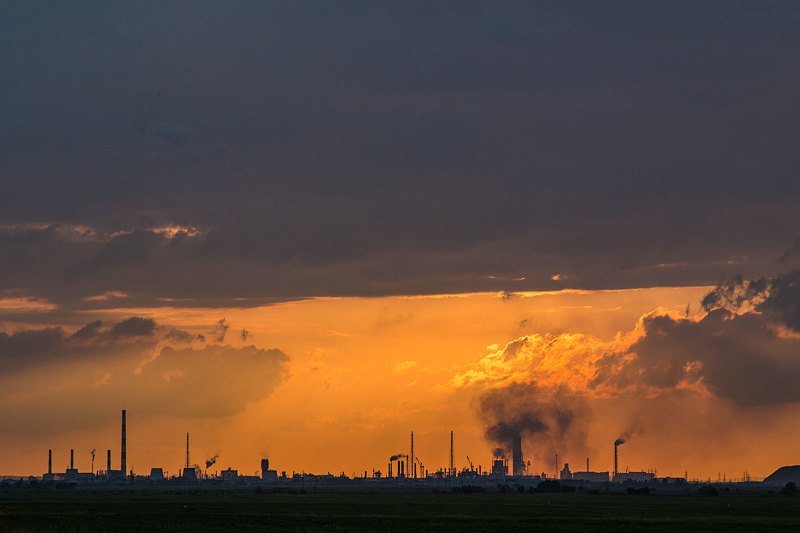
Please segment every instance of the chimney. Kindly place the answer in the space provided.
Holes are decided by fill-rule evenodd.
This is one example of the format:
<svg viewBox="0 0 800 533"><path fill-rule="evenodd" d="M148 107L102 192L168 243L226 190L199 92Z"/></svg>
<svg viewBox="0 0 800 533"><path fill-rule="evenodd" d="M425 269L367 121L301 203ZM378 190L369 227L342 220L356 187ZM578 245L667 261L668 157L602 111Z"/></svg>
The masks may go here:
<svg viewBox="0 0 800 533"><path fill-rule="evenodd" d="M49 450L48 461L48 474L52 474L52 449Z"/></svg>
<svg viewBox="0 0 800 533"><path fill-rule="evenodd" d="M412 473L411 477L416 478L416 468L414 450L414 434L412 430L411 435L411 441L410 460Z"/></svg>
<svg viewBox="0 0 800 533"><path fill-rule="evenodd" d="M521 441L521 435L517 432L512 439L512 472L514 476L524 476L525 467L523 457Z"/></svg>
<svg viewBox="0 0 800 533"><path fill-rule="evenodd" d="M74 449L71 449L70 452L70 470L73 470L74 468Z"/></svg>
<svg viewBox="0 0 800 533"><path fill-rule="evenodd" d="M124 477L126 474L126 450L127 452L126 443L126 410L123 408L122 413L121 430L121 471Z"/></svg>
<svg viewBox="0 0 800 533"><path fill-rule="evenodd" d="M615 478L618 472L618 447L619 445L616 441L614 444L614 465L613 474Z"/></svg>
<svg viewBox="0 0 800 533"><path fill-rule="evenodd" d="M586 461L586 472L588 473L590 471L589 468L589 459L587 456Z"/></svg>
<svg viewBox="0 0 800 533"><path fill-rule="evenodd" d="M269 470L269 460L270 459L266 458L265 459L261 459L261 474L262 480L267 480L269 476L268 472Z"/></svg>
<svg viewBox="0 0 800 533"><path fill-rule="evenodd" d="M107 450L107 474L111 472L112 463L111 458L111 449Z"/></svg>
<svg viewBox="0 0 800 533"><path fill-rule="evenodd" d="M450 460L449 464L450 474L451 477L455 477L456 473L455 471L454 450L454 433L451 429L450 436Z"/></svg>

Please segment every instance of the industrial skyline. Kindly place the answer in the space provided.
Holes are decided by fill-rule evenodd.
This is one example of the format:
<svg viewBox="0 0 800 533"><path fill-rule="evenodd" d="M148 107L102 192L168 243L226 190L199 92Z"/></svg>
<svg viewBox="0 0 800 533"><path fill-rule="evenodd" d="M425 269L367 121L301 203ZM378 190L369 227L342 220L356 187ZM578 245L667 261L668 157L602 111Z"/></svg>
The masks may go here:
<svg viewBox="0 0 800 533"><path fill-rule="evenodd" d="M47 472L40 476L33 474L19 477L19 479L40 479L44 482L91 483L125 483L137 481L190 483L213 482L281 482L325 480L367 480L388 482L402 480L428 482L435 486L445 481L491 485L509 483L525 483L534 487L543 481L552 480L589 484L644 484L679 485L689 483L749 483L761 481L754 478L745 470L740 477L730 476L726 473L716 479L690 478L688 472L681 476L659 476L656 469L639 470L619 469L619 447L627 441L621 437L613 441L613 471L590 471L590 457L585 459L586 470L571 470L568 462L560 463L556 453L553 471L548 472L544 460L539 471L531 460L524 461L522 449L522 435L518 433L513 436L508 448L512 451L510 461L502 447L495 449L488 468L473 462L467 454L464 466L456 468L455 433L451 430L449 434L449 463L445 466L428 469L415 452L414 431L410 432L409 453L397 453L390 456L385 471L374 467L363 470L363 475L354 473L349 476L345 473L293 471L270 469L270 458L263 457L259 459L260 470L252 474L230 467L209 473L208 469L217 463L218 453L205 461L205 468L191 460L190 432L186 432L184 464L171 472L166 465L150 467L149 472L137 472L132 468L127 471L127 412L124 408L121 412L121 445L119 451L120 469L112 469L112 449L107 450L106 468L81 472L75 465L75 449L69 450L69 466L62 473L54 470L53 449L48 450ZM96 449L91 449L93 467Z"/></svg>
<svg viewBox="0 0 800 533"><path fill-rule="evenodd" d="M374 471L407 479L468 473L595 478L635 473L666 478L765 478L781 466L797 464L800 408L800 150L800 3L786 0L630 1L338 1L128 2L30 0L0 3L0 141L0 475L41 475L50 449L56 474L113 472L160 475L255 475L263 458L270 470L364 477Z"/></svg>

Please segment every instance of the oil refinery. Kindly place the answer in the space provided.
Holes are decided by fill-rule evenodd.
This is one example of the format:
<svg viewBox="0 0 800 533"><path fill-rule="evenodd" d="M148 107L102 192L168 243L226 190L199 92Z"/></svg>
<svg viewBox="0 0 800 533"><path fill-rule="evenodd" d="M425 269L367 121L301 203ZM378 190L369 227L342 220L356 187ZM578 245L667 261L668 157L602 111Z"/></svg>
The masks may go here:
<svg viewBox="0 0 800 533"><path fill-rule="evenodd" d="M124 484L150 485L215 486L267 485L275 487L323 487L346 490L350 489L409 490L466 487L482 490L500 490L504 487L515 486L518 490L535 489L544 482L565 487L578 487L589 489L593 487L636 486L682 487L694 483L710 483L709 479L688 479L688 474L681 477L658 477L655 470L629 471L619 469L620 447L626 442L623 437L613 441L613 470L596 471L590 470L590 458L582 458L583 470L572 470L568 462L560 463L556 453L554 467L549 473L523 457L523 442L521 434L515 434L509 443L510 459L503 448L496 448L489 467L485 468L466 455L464 466L456 468L455 435L451 430L449 442L449 463L445 466L431 468L422 461L411 431L408 450L389 454L384 470L373 468L359 476L340 474L319 474L279 471L271 467L270 458L262 457L254 474L244 474L230 467L212 470L221 458L216 454L203 462L204 467L191 461L191 435L186 432L185 453L182 467L171 472L164 467L152 467L148 473L136 472L127 466L127 411L121 410L119 466L114 466L111 449L106 449L105 468L94 469L95 449L91 449L92 471L82 472L75 467L75 449L69 449L69 466L59 473L53 469L53 449L48 450L47 472L43 475L17 479L53 484L57 486L78 485L101 485L118 486ZM746 471L741 478L716 480L723 483L754 483Z"/></svg>

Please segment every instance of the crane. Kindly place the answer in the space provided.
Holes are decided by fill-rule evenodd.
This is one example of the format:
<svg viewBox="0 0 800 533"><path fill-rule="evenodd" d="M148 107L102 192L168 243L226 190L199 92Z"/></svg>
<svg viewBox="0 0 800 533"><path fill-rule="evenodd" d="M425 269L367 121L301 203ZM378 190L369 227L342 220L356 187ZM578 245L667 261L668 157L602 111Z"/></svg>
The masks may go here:
<svg viewBox="0 0 800 533"><path fill-rule="evenodd" d="M470 458L471 457L467 456L467 460L470 466L470 471L474 471L474 467L473 463Z"/></svg>

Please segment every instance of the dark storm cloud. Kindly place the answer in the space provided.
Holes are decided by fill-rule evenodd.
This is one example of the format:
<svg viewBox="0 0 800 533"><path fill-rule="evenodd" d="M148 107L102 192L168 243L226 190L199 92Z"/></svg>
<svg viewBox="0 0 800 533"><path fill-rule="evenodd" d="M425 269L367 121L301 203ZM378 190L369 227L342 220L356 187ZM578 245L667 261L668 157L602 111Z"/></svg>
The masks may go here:
<svg viewBox="0 0 800 533"><path fill-rule="evenodd" d="M132 317L107 326L100 321L94 321L71 333L60 327L55 327L36 329L25 329L9 332L0 332L0 375L20 370L57 365L100 357L125 356L139 354L163 341L174 344L187 343L201 339L183 330L165 328L156 324L151 318Z"/></svg>
<svg viewBox="0 0 800 533"><path fill-rule="evenodd" d="M266 398L287 375L288 358L281 350L221 345L174 345L175 329L161 335L121 339L113 334L114 326L106 328L93 323L86 327L98 332L88 341L84 332L69 336L59 329L33 330L0 335L0 399L5 407L0 415L0 434L13 434L20 431L32 434L56 430L66 431L106 424L115 418L115 413L108 410L108 405L122 405L144 417L157 416L223 417L240 412L250 403ZM58 383L52 387L35 387L43 382ZM181 340L189 340L182 331L178 333ZM159 341L174 342L159 347Z"/></svg>
<svg viewBox="0 0 800 533"><path fill-rule="evenodd" d="M792 2L506 2L403 3L243 2L237 4L140 2L136 4L29 2L0 7L0 46L5 52L0 70L0 257L0 290L16 289L74 307L113 305L90 297L119 290L135 305L158 305L163 297L196 305L250 298L266 301L322 294L372 294L580 287L588 288L707 283L735 273L773 272L799 231L790 225L798 198L800 117L797 107L800 8ZM201 231L164 235L153 229L177 225Z"/></svg>
<svg viewBox="0 0 800 533"><path fill-rule="evenodd" d="M663 315L651 315L643 319L643 335L627 350L636 357L631 360L623 354L607 355L599 361L595 385L611 384L617 387L672 389L700 384L715 395L743 405L763 405L800 402L800 344L798 312L800 308L799 273L795 271L769 279L744 280L739 278L722 283L703 300L708 313L699 320L675 318Z"/></svg>
<svg viewBox="0 0 800 533"><path fill-rule="evenodd" d="M745 405L765 405L800 401L800 339L780 336L764 317L751 313L735 316L723 310L715 310L698 322L674 319L664 316L651 317L644 321L645 336L631 347L631 352L636 354L636 360L618 367L605 374L611 368L602 366L598 381L605 381L610 374L610 381L621 387L631 386L673 389L682 384L702 383L714 395Z"/></svg>
<svg viewBox="0 0 800 533"><path fill-rule="evenodd" d="M146 337L151 335L155 332L156 325L155 321L149 318L133 317L116 324L110 330L109 335L113 338L135 337L142 336Z"/></svg>
<svg viewBox="0 0 800 533"><path fill-rule="evenodd" d="M243 410L247 403L263 399L287 376L286 364L290 359L279 349L263 349L253 346L239 347L211 345L201 349L164 347L156 359L146 365L141 373L143 385L151 390L151 394L137 400L145 412L183 416L226 416Z"/></svg>
<svg viewBox="0 0 800 533"><path fill-rule="evenodd" d="M746 280L740 276L720 284L704 298L703 305L706 310L717 309L726 309L737 312L743 309L751 309L764 314L774 322L790 328L796 332L800 332L800 270L795 270L790 272L777 275L773 278L767 278L763 277L752 280Z"/></svg>

